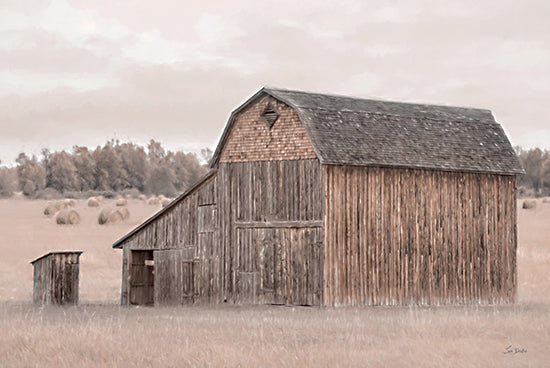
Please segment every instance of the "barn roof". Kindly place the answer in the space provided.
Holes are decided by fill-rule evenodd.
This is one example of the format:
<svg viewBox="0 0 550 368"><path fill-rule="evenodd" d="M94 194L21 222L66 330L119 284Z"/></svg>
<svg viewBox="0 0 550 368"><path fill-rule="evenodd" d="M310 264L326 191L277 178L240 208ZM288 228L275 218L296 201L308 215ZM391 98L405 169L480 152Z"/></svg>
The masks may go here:
<svg viewBox="0 0 550 368"><path fill-rule="evenodd" d="M334 164L392 166L510 174L522 174L523 170L511 145L502 128L495 120L490 110L483 109L384 101L270 88L263 88L232 113L211 163L211 167L216 164L233 122L238 113L259 96L265 93L296 109L322 164Z"/></svg>

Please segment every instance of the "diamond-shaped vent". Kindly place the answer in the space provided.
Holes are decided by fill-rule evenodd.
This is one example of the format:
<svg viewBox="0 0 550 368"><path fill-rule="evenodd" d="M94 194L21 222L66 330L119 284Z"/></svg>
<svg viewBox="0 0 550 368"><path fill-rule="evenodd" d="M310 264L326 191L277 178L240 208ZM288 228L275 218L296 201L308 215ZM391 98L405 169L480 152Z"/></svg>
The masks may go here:
<svg viewBox="0 0 550 368"><path fill-rule="evenodd" d="M265 122L270 130L280 115L278 111L270 104L269 102L260 115L264 122Z"/></svg>

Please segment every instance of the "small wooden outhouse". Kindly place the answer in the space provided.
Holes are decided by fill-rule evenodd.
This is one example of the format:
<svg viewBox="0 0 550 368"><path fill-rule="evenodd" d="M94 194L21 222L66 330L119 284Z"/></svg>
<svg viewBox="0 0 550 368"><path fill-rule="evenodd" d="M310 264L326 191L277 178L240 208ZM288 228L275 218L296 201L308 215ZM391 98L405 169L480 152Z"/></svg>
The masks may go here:
<svg viewBox="0 0 550 368"><path fill-rule="evenodd" d="M34 267L33 303L36 305L78 305L79 271L79 258L83 251L54 251L46 254L30 262Z"/></svg>

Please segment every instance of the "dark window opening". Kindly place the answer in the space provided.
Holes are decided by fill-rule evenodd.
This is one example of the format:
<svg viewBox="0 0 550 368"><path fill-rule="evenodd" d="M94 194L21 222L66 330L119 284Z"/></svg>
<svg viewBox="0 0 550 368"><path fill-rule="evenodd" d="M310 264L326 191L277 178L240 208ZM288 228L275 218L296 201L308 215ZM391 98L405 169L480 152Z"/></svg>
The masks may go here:
<svg viewBox="0 0 550 368"><path fill-rule="evenodd" d="M280 115L278 111L270 104L269 102L263 111L260 115L264 122L265 122L269 129L271 129L274 124L277 120Z"/></svg>

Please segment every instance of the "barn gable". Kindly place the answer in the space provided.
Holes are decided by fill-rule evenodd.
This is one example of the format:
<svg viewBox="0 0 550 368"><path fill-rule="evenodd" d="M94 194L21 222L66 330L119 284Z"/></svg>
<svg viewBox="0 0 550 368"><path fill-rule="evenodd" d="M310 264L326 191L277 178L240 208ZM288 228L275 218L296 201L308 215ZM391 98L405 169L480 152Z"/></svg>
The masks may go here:
<svg viewBox="0 0 550 368"><path fill-rule="evenodd" d="M281 160L304 159L316 158L315 152L307 134L295 110L284 103L266 94L262 93L245 104L230 120L223 145L219 151L219 161L224 162L266 161Z"/></svg>

